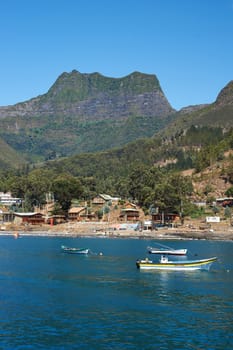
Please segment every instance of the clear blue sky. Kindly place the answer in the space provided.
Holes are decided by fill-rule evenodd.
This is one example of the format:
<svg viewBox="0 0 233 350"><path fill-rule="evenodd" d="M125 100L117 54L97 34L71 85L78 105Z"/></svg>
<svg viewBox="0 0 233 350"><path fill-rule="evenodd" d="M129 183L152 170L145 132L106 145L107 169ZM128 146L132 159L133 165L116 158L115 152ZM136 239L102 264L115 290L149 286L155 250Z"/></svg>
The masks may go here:
<svg viewBox="0 0 233 350"><path fill-rule="evenodd" d="M106 76L116 78L123 77L135 71L156 75L166 96L173 107L179 109L189 105L214 102L219 92L233 77L233 0L9 0L0 2L0 107L21 102L45 93L63 72L70 72L74 69L82 73L98 72Z"/></svg>

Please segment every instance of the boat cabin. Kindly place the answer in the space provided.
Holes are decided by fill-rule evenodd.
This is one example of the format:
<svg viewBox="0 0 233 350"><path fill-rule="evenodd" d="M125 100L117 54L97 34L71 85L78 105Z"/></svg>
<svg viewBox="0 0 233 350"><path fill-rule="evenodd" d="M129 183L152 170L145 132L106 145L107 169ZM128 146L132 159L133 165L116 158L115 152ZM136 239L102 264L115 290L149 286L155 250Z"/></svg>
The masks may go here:
<svg viewBox="0 0 233 350"><path fill-rule="evenodd" d="M160 259L160 263L168 263L168 257L166 255L162 255Z"/></svg>

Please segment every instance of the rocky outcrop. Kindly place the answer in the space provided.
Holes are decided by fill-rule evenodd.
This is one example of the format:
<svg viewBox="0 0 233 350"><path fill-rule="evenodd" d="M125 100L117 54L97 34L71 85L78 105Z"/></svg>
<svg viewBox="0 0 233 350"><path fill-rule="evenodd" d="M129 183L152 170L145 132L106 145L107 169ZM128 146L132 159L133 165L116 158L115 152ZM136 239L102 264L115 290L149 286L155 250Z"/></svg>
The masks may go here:
<svg viewBox="0 0 233 350"><path fill-rule="evenodd" d="M223 106L229 105L233 106L233 81L230 81L220 92L217 97L215 104L218 106L220 106L225 105Z"/></svg>
<svg viewBox="0 0 233 350"><path fill-rule="evenodd" d="M27 101L12 106L0 107L0 118L4 118L18 116L35 116L54 115L75 116L80 120L96 120L116 118L122 119L131 115L148 116L156 116L161 117L166 116L174 111L167 100L163 92L155 75L149 75L136 72L126 77L117 79L105 77L97 73L89 74L82 74L76 71L69 73L63 73L57 80L47 93Z"/></svg>

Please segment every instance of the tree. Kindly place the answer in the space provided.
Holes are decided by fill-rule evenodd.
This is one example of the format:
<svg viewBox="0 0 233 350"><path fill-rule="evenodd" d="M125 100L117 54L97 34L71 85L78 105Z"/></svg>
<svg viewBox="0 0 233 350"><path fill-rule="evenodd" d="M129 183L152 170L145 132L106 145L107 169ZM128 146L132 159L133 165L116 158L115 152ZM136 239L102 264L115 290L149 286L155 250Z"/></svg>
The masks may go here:
<svg viewBox="0 0 233 350"><path fill-rule="evenodd" d="M140 204L142 204L144 199L142 194L142 190L143 188L146 184L146 168L143 166L137 166L131 173L129 176L129 195L132 196L133 199L137 199L138 200Z"/></svg>
<svg viewBox="0 0 233 350"><path fill-rule="evenodd" d="M232 197L233 195L233 186L231 186L225 193L228 197Z"/></svg>
<svg viewBox="0 0 233 350"><path fill-rule="evenodd" d="M42 205L46 203L45 197L46 193L50 192L52 183L55 176L53 172L51 170L43 169L35 169L28 174L27 181L27 187L26 194L32 206L38 206Z"/></svg>
<svg viewBox="0 0 233 350"><path fill-rule="evenodd" d="M224 216L227 218L231 218L231 214L232 212L231 208L227 206L224 211Z"/></svg>
<svg viewBox="0 0 233 350"><path fill-rule="evenodd" d="M184 207L186 203L186 198L190 196L193 190L191 179L188 177L184 177L177 173L172 173L169 175L167 174L159 184L155 187L154 196L154 206L160 208L160 211L173 212L179 213L181 214L185 212Z"/></svg>
<svg viewBox="0 0 233 350"><path fill-rule="evenodd" d="M62 213L67 216L68 212L69 208L70 208L72 199L78 198L82 196L83 194L83 188L81 184L79 179L67 174L62 174L56 178L52 184L51 189L51 190L54 194L54 197L56 201L60 204Z"/></svg>

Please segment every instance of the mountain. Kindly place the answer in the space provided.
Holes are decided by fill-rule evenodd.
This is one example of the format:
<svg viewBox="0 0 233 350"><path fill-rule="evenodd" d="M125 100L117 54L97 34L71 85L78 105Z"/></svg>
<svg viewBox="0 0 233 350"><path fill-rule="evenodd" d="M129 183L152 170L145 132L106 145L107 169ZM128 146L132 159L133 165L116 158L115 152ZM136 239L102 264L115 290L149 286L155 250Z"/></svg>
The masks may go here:
<svg viewBox="0 0 233 350"><path fill-rule="evenodd" d="M224 106L228 105L229 106L233 106L233 81L231 81L222 89L217 97L216 102L216 106L221 107L219 106Z"/></svg>
<svg viewBox="0 0 233 350"><path fill-rule="evenodd" d="M162 129L151 137L136 140L116 149L108 150L103 152L75 155L59 161L48 162L47 166L55 169L59 172L63 172L67 171L76 176L84 176L88 177L93 175L100 180L103 187L107 179L118 177L126 177L137 165L146 166L172 167L181 170L192 168L201 149L204 149L203 164L208 163L208 153L205 154L205 147L210 147L212 150L212 158L220 159L222 155L233 143L233 84L231 81L218 95L216 101L208 105L191 106L174 113L170 122ZM215 149L219 146L219 150Z"/></svg>
<svg viewBox="0 0 233 350"><path fill-rule="evenodd" d="M162 130L160 134L163 137L167 137L169 138L178 134L182 134L186 132L186 130L192 126L199 127L206 127L219 128L224 131L228 130L233 127L233 81L230 81L219 93L214 103L204 105L192 106L186 107L175 113L170 124L166 127L168 128Z"/></svg>
<svg viewBox="0 0 233 350"><path fill-rule="evenodd" d="M25 165L26 165L26 159L15 150L7 144L4 140L0 138L0 151L1 149L0 156L0 169L4 169L5 170L9 169L13 167L16 168L20 168Z"/></svg>
<svg viewBox="0 0 233 350"><path fill-rule="evenodd" d="M229 82L220 92L213 104L183 107L180 111L174 111L164 95L156 76L135 72L123 78L107 78L98 73L82 74L76 71L61 75L47 93L27 101L12 106L0 107L0 138L8 148L4 147L4 158L7 159L7 152L16 152L31 162L58 159L62 156L70 157L64 163L60 162L55 166L64 170L76 166L75 174L87 176L98 172L99 176L107 176L118 169L122 173L126 172L135 161L146 164L171 164L181 157L187 165L191 156L188 149L220 141L224 135L233 125L233 81ZM9 161L12 165L18 164L10 156Z"/></svg>
<svg viewBox="0 0 233 350"><path fill-rule="evenodd" d="M108 78L98 73L82 74L74 70L70 73L62 73L47 93L27 101L12 106L0 107L0 136L9 146L28 157L33 161L49 159L87 152L95 152L121 146L141 137L150 137L163 128L170 122L175 111L170 105L161 88L157 76L135 72L123 78Z"/></svg>

